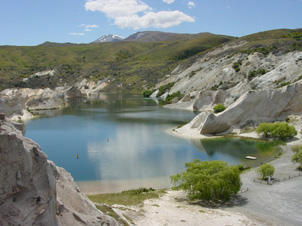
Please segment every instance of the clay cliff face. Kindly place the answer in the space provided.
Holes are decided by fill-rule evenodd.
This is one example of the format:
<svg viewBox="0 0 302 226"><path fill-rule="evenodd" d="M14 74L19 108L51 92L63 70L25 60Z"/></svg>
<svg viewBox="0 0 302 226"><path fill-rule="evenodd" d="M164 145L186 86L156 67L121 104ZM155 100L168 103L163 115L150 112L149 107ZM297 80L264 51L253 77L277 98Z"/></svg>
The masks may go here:
<svg viewBox="0 0 302 226"><path fill-rule="evenodd" d="M101 90L106 87L107 84L106 81L101 81L97 83L84 79L84 80L69 87L59 87L54 90L48 88L42 89L31 89L27 88L19 89L7 89L0 92L0 113L4 113L6 116L15 121L21 120L25 120L33 118L34 116L31 112L39 110L48 110L52 111L55 109L62 109L68 106L70 99L91 99L98 95Z"/></svg>
<svg viewBox="0 0 302 226"><path fill-rule="evenodd" d="M245 126L255 126L264 121L269 122L283 120L290 114L299 115L302 113L301 85L302 77L302 51L270 53L266 55L258 52L248 53L240 51L230 54L234 48L238 49L248 42L238 41L221 46L212 50L196 59L194 63L186 68L178 67L159 84L155 87L157 88L168 83L174 83L174 85L169 91L162 95L163 98L172 93L180 92L185 96L177 103L164 106L173 109L185 109L203 112L203 114L196 118L190 123L177 131L182 134L186 135L231 133L234 129L242 128ZM217 104L222 104L228 108L225 111L217 115L213 114L213 107Z"/></svg>
<svg viewBox="0 0 302 226"><path fill-rule="evenodd" d="M79 189L75 184L71 176L64 169L56 167L53 163L47 160L47 156L42 152L38 144L24 137L21 131L17 130L10 121L6 120L4 115L1 113L0 122L0 225L41 225L45 226L68 225L118 225L114 219L106 216L96 209L94 205Z"/></svg>

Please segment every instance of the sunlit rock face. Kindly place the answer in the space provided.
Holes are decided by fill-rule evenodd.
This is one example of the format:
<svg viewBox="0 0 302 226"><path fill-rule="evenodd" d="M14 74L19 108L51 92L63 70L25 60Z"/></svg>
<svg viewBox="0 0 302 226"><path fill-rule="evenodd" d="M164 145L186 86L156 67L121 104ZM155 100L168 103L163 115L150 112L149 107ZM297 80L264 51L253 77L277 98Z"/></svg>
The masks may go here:
<svg viewBox="0 0 302 226"><path fill-rule="evenodd" d="M302 112L302 82L300 81L290 85L279 89L271 90L251 91L243 95L223 112L218 114L208 113L205 116L203 112L198 116L192 122L177 131L183 134L187 134L197 130L201 134L216 134L230 132L234 128L240 128L249 125L257 125L261 122L269 122L283 120L290 114L297 115Z"/></svg>

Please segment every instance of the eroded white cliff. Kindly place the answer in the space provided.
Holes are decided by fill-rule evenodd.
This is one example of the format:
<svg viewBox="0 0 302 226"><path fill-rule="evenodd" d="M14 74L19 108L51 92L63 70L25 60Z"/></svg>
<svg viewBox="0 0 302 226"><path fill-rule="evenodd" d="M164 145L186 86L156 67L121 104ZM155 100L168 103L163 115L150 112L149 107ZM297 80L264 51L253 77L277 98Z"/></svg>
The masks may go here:
<svg viewBox="0 0 302 226"><path fill-rule="evenodd" d="M47 226L64 225L68 226L73 225L119 225L116 221L100 212L94 205L79 189L75 184L71 175L62 168L58 168L51 162L47 160L47 156L42 152L38 144L24 137L21 131L17 130L13 125L11 121L7 120L2 113L0 116L0 225L40 225Z"/></svg>

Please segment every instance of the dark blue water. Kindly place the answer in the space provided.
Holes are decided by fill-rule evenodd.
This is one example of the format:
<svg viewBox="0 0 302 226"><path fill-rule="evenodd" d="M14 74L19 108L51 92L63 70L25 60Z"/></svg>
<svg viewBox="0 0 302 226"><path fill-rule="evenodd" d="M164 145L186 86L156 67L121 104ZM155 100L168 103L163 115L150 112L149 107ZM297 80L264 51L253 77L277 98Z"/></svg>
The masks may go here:
<svg viewBox="0 0 302 226"><path fill-rule="evenodd" d="M141 98L140 96L115 94L102 94L101 98L92 102L73 105L54 116L32 120L27 123L26 136L39 143L42 149L47 155L50 160L54 161L56 165L63 167L70 172L76 181L113 180L123 180L157 178L167 177L184 170L184 163L195 159L210 160L222 160L234 165L238 164L251 165L270 160L274 157L274 148L269 144L252 141L225 138L204 140L192 140L171 135L171 130L179 125L188 122L197 114L189 111L171 110L160 107L154 100ZM258 156L258 161L250 161L245 159L246 155Z"/></svg>

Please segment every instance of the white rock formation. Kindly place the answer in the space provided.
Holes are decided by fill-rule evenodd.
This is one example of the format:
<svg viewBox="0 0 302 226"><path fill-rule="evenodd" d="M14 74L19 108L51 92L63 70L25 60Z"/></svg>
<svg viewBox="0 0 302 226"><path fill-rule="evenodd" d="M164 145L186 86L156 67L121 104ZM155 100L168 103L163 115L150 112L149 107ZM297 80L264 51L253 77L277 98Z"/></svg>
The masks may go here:
<svg viewBox="0 0 302 226"><path fill-rule="evenodd" d="M273 90L250 91L242 96L234 103L228 107L225 111L218 114L208 113L209 114L202 113L198 116L190 123L182 128L177 130L178 133L184 134L189 134L198 130L200 134L218 134L232 131L234 129L244 127L248 125L258 125L261 121L269 122L283 120L289 115L299 115L302 111L302 80L291 85Z"/></svg>
<svg viewBox="0 0 302 226"><path fill-rule="evenodd" d="M82 193L74 183L72 177L63 168L58 168L51 162L47 161L47 156L43 153L38 145L31 140L24 137L21 132L16 129L10 121L5 120L5 116L1 113L0 118L0 221L0 225L39 225L48 226L64 225L68 226L73 225L118 225L114 219L106 216L96 209L92 202Z"/></svg>
<svg viewBox="0 0 302 226"><path fill-rule="evenodd" d="M0 112L4 113L8 117L15 121L20 120L25 120L35 117L31 113L31 111L42 110L47 110L62 109L67 106L70 99L81 98L88 99L98 95L101 90L107 86L106 79L97 84L95 82L84 80L70 87L59 87L54 90L48 88L42 89L31 89L27 88L19 89L6 89L0 92Z"/></svg>

